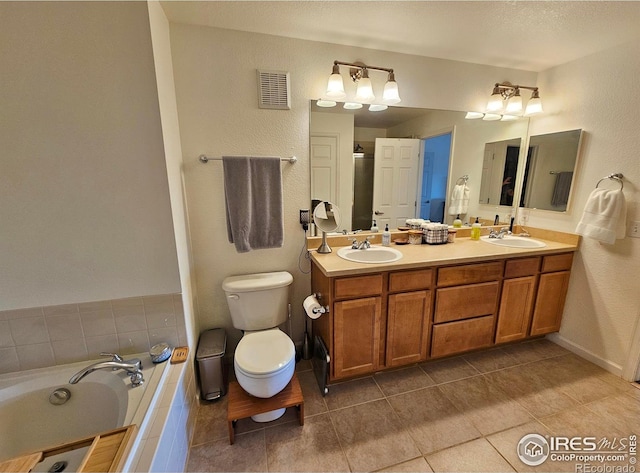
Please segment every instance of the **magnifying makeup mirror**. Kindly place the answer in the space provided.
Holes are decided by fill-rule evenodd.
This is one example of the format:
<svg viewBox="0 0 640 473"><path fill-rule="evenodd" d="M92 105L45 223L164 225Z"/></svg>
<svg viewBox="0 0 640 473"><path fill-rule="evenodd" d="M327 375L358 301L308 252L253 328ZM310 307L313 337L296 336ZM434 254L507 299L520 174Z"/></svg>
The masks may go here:
<svg viewBox="0 0 640 473"><path fill-rule="evenodd" d="M318 228L322 231L322 242L320 246L317 250L318 253L329 253L332 251L326 240L326 234L337 230L340 224L340 212L338 207L333 203L326 201L321 201L315 208L313 212L313 219L316 226Z"/></svg>

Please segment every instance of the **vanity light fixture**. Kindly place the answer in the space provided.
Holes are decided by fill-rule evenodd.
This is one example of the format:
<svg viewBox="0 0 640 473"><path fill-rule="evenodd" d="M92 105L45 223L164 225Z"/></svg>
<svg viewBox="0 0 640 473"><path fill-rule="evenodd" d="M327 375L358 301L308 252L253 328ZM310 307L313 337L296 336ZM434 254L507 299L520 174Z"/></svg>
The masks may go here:
<svg viewBox="0 0 640 473"><path fill-rule="evenodd" d="M492 93L486 106L486 112L466 112L465 119L482 119L486 121L497 120L506 121L515 120L522 116L529 117L543 112L538 86L513 85L509 82L502 83L495 83ZM523 101L520 93L520 89L527 89L532 91L531 97L527 103L523 114Z"/></svg>
<svg viewBox="0 0 640 473"><path fill-rule="evenodd" d="M372 82L369 76L369 70L376 70L388 73L387 80L384 86L382 100L382 104L391 105L401 102L393 69L367 65L362 63L350 63L335 60L333 66L332 73L329 78L325 95L330 100L341 100L345 98L346 94L342 77L340 73L340 66L350 66L349 72L352 79L357 84L356 93L356 98L359 102L366 103L372 103L375 99Z"/></svg>
<svg viewBox="0 0 640 473"><path fill-rule="evenodd" d="M530 116L542 112L542 105L540 100L538 87L522 85L514 85L507 81L502 83L495 83L492 93L486 107L487 112L498 113L504 111L509 115L522 115L523 103L520 93L520 89L527 89L533 91L524 113L524 116Z"/></svg>

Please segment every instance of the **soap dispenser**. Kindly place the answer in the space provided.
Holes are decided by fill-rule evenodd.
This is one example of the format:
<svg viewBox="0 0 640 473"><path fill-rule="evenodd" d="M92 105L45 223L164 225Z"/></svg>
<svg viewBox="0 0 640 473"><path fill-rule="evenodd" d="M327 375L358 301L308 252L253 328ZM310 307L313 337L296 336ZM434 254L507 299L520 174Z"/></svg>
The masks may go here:
<svg viewBox="0 0 640 473"><path fill-rule="evenodd" d="M458 214L453 222L453 227L456 228L461 228L462 226L462 222L460 218L460 215Z"/></svg>
<svg viewBox="0 0 640 473"><path fill-rule="evenodd" d="M471 240L478 240L480 239L481 229L481 225L477 216L475 221L472 225L471 232Z"/></svg>
<svg viewBox="0 0 640 473"><path fill-rule="evenodd" d="M385 228L382 234L382 242L383 246L390 246L391 240L391 234L388 227L388 224L385 224Z"/></svg>
<svg viewBox="0 0 640 473"><path fill-rule="evenodd" d="M371 228L370 227L370 232L375 233L379 232L379 229L377 225L376 220L373 220Z"/></svg>

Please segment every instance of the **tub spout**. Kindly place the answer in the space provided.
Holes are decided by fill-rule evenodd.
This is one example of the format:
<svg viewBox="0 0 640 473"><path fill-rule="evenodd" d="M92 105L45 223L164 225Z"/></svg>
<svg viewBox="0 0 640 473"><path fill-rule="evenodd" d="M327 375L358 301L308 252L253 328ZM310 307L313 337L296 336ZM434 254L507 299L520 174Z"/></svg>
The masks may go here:
<svg viewBox="0 0 640 473"><path fill-rule="evenodd" d="M125 370L130 377L132 386L138 386L144 382L142 371L142 364L140 359L134 358L134 359L123 361L104 361L93 364L81 370L72 376L69 381L70 384L76 384L87 375L97 370L104 369L111 369L116 370L120 369Z"/></svg>

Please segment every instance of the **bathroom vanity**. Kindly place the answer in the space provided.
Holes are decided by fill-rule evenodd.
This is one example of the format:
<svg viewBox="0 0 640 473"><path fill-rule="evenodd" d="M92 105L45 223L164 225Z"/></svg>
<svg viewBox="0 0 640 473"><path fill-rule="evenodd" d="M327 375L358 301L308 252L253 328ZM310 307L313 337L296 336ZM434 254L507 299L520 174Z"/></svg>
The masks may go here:
<svg viewBox="0 0 640 473"><path fill-rule="evenodd" d="M507 248L462 238L451 244L394 246L404 254L402 260L384 264L369 264L346 261L334 254L319 254L312 252L312 289L330 311L313 321L313 334L322 338L330 358L328 383L381 370L539 336L559 330L574 252L578 248L579 236L542 231L543 238L559 237L555 240L538 238L546 243L546 247L533 249Z"/></svg>

